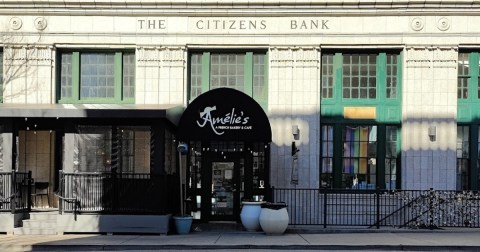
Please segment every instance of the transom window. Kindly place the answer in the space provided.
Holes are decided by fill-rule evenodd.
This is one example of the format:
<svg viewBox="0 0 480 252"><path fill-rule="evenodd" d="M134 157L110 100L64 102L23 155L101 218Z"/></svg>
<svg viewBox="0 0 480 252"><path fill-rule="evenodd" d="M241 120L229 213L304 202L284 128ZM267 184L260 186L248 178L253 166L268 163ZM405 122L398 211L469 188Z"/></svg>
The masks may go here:
<svg viewBox="0 0 480 252"><path fill-rule="evenodd" d="M383 99L394 99L398 98L398 87L399 79L401 75L399 65L399 53L367 53L363 54L345 53L327 53L322 54L322 68L321 87L323 99L343 99L346 101L356 99L364 99L368 100Z"/></svg>
<svg viewBox="0 0 480 252"><path fill-rule="evenodd" d="M134 89L135 73L135 54L132 52L64 52L60 54L60 70L59 77L60 83L59 94L59 102L64 103L133 103L135 93Z"/></svg>
<svg viewBox="0 0 480 252"><path fill-rule="evenodd" d="M262 107L266 108L267 102L267 58L265 52L195 52L190 55L190 76L189 95L191 100L197 97L201 94L209 90L222 87L227 87L241 91L249 95L257 101Z"/></svg>
<svg viewBox="0 0 480 252"><path fill-rule="evenodd" d="M362 55L344 54L343 57L343 98L351 98L376 99L376 55L369 54L367 55Z"/></svg>
<svg viewBox="0 0 480 252"><path fill-rule="evenodd" d="M480 72L480 59L479 52L470 52L466 53L458 53L458 69L457 92L457 98L461 101L477 101L480 97L480 88L479 84Z"/></svg>

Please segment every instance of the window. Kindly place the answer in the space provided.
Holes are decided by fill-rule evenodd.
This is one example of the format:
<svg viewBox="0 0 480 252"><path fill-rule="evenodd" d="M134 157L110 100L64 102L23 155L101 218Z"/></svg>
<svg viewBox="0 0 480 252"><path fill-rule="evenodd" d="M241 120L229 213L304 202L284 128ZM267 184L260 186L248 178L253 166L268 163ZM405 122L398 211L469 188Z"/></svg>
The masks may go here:
<svg viewBox="0 0 480 252"><path fill-rule="evenodd" d="M135 54L132 52L115 52L64 52L60 53L59 93L58 94L60 103L133 103L135 94L134 85L135 87Z"/></svg>
<svg viewBox="0 0 480 252"><path fill-rule="evenodd" d="M401 95L402 67L401 52L393 50L383 51L347 51L331 52L324 49L321 59L321 102L321 131L320 186L329 188L356 189L373 189L377 188L394 189L400 189L400 142L401 106Z"/></svg>
<svg viewBox="0 0 480 252"><path fill-rule="evenodd" d="M262 107L266 108L267 102L267 57L265 52L195 52L190 55L189 97L192 101L201 94L209 90L222 87L232 88L243 92L249 95L257 101Z"/></svg>
<svg viewBox="0 0 480 252"><path fill-rule="evenodd" d="M333 129L333 125L323 125L321 129L322 131L322 155L321 160L322 158L321 171L321 187L325 187L330 188L333 186L333 158L334 152Z"/></svg>
<svg viewBox="0 0 480 252"><path fill-rule="evenodd" d="M469 63L469 54L465 53L459 53L458 66L458 75L457 94L457 98L460 99L467 99L468 97L468 82L470 78Z"/></svg>
<svg viewBox="0 0 480 252"><path fill-rule="evenodd" d="M386 150L385 165L385 188L392 190L398 188L397 179L397 165L399 161L399 137L398 139L399 134L399 130L397 126L386 126L386 146L385 152Z"/></svg>
<svg viewBox="0 0 480 252"><path fill-rule="evenodd" d="M343 54L343 98L349 98L376 99L376 55L369 54L365 55L361 55Z"/></svg>
<svg viewBox="0 0 480 252"><path fill-rule="evenodd" d="M344 126L343 133L343 158L342 181L342 188L365 189L375 189L376 181L376 160L377 152L376 150L377 126Z"/></svg>
<svg viewBox="0 0 480 252"><path fill-rule="evenodd" d="M147 127L119 127L79 125L78 132L75 136L75 152L74 161L75 171L84 172L109 172L115 169L119 172L140 173L150 173L150 157L151 153L150 142L150 129Z"/></svg>
<svg viewBox="0 0 480 252"><path fill-rule="evenodd" d="M399 189L398 175L399 171L397 168L400 161L399 137L400 133L398 126L374 125L333 124L331 125L322 125L321 142L321 187L351 189L376 189L376 187L391 189ZM380 147L384 150L379 151Z"/></svg>
<svg viewBox="0 0 480 252"><path fill-rule="evenodd" d="M480 52L475 50L461 50L458 54L457 89L457 123L458 121L457 130L456 153L457 158L456 173L456 190L478 190L480 183L480 142L478 133L480 133L480 108L478 104L480 97L480 88L479 84L480 72Z"/></svg>
<svg viewBox="0 0 480 252"><path fill-rule="evenodd" d="M399 62L400 53L365 53L360 54L348 53L328 53L322 54L322 66L321 89L323 99L333 99L342 100L347 102L351 101L355 102L354 99L380 100L387 99L398 99L398 95L399 81L401 74L399 66Z"/></svg>
<svg viewBox="0 0 480 252"><path fill-rule="evenodd" d="M457 141L456 145L457 167L457 179L456 183L457 187L456 190L469 190L469 163L470 159L469 150L470 146L469 141L469 134L470 126L457 126Z"/></svg>
<svg viewBox="0 0 480 252"><path fill-rule="evenodd" d="M118 159L120 163L118 165L120 171L123 172L150 173L150 129L147 127L122 127L117 130L117 140L119 144L118 148L121 154Z"/></svg>

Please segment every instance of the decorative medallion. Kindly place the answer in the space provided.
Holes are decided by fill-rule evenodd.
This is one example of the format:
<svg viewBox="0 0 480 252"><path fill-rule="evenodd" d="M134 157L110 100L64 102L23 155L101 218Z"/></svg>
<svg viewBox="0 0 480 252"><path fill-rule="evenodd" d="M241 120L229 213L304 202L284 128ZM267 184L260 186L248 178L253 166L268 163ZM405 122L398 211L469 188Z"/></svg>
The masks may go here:
<svg viewBox="0 0 480 252"><path fill-rule="evenodd" d="M37 17L34 22L34 25L37 30L44 30L47 26L47 22L45 18L43 17Z"/></svg>
<svg viewBox="0 0 480 252"><path fill-rule="evenodd" d="M449 29L450 27L450 20L448 18L444 17L440 18L437 22L437 28L442 31L445 31Z"/></svg>
<svg viewBox="0 0 480 252"><path fill-rule="evenodd" d="M22 20L20 18L16 17L12 17L10 20L9 25L10 23L10 28L14 30L17 30L21 28L22 26Z"/></svg>
<svg viewBox="0 0 480 252"><path fill-rule="evenodd" d="M412 18L411 24L411 28L416 31L420 31L421 30L424 28L424 20L420 18L414 18L413 20Z"/></svg>

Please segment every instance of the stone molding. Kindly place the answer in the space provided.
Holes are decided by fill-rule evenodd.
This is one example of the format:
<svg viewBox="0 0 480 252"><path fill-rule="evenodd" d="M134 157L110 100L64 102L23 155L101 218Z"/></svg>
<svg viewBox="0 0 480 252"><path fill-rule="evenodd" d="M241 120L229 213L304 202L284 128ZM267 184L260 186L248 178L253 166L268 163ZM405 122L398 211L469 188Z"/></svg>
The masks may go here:
<svg viewBox="0 0 480 252"><path fill-rule="evenodd" d="M27 45L19 45L21 46L15 45L16 46L7 45L4 49L5 55L4 57L5 61L10 62L20 61L27 62L33 62L37 64L44 63L50 64L53 60L53 47L49 46Z"/></svg>
<svg viewBox="0 0 480 252"><path fill-rule="evenodd" d="M406 47L406 68L457 68L457 63L458 49L454 47Z"/></svg>
<svg viewBox="0 0 480 252"><path fill-rule="evenodd" d="M270 49L270 61L271 67L317 67L318 69L320 63L319 48L311 47L275 47Z"/></svg>
<svg viewBox="0 0 480 252"><path fill-rule="evenodd" d="M186 61L185 57L185 53L186 49L181 47L138 47L137 50L137 61L140 65L147 66L170 67L184 67Z"/></svg>

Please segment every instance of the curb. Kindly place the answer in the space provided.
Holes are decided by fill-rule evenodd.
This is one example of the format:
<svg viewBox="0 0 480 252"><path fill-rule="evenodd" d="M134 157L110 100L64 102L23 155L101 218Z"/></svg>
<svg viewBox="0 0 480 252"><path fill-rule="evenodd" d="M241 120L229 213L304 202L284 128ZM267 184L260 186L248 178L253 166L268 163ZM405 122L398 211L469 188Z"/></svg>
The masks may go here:
<svg viewBox="0 0 480 252"><path fill-rule="evenodd" d="M227 250L258 250L262 249L275 250L357 250L363 250L370 251L374 250L427 251L475 251L480 250L480 246L442 246L420 245L337 245L35 245L22 247L17 245L16 248L23 249L28 247L29 251L124 251L133 250L137 251L146 250ZM26 251L24 250L6 250L9 251Z"/></svg>

